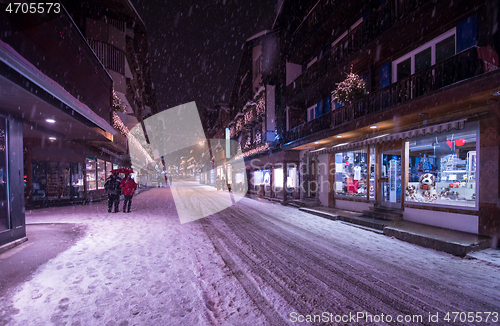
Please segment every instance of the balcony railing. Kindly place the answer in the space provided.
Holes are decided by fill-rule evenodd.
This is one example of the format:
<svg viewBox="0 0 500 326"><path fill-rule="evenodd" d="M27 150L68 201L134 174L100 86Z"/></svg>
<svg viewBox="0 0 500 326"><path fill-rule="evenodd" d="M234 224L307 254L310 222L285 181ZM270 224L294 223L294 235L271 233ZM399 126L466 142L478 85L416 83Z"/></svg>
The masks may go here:
<svg viewBox="0 0 500 326"><path fill-rule="evenodd" d="M286 132L284 137L285 143L302 138L308 135L316 133L323 130L329 129L331 125L331 117L332 117L330 113L327 113L315 119L314 119L296 127Z"/></svg>
<svg viewBox="0 0 500 326"><path fill-rule="evenodd" d="M328 114L322 116L290 130L286 132L284 138L286 143L300 139L309 135L323 130L330 129L368 115L401 105L413 100L426 96L442 88L478 75L483 73L483 61L478 58L477 48L473 47L426 69L392 84L384 88L370 94L358 101L334 110Z"/></svg>
<svg viewBox="0 0 500 326"><path fill-rule="evenodd" d="M420 6L430 0L406 0L394 1L387 1L387 2L376 10L371 13L369 17L353 29L327 52L324 56L310 67L292 83L287 88L287 96L290 98L302 91L327 73L329 69L338 65L354 53L358 52L362 48L375 39L391 27L397 22Z"/></svg>

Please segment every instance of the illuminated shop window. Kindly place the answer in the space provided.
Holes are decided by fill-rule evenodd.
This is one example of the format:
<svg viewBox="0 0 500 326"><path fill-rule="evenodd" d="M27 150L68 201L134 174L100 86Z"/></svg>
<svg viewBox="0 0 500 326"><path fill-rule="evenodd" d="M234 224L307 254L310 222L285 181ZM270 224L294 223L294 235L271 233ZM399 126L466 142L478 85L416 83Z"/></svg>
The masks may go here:
<svg viewBox="0 0 500 326"><path fill-rule="evenodd" d="M405 203L413 203L447 205L476 208L477 189L476 185L477 167L477 128L472 128L468 130L448 132L408 141L409 151L407 184L405 190Z"/></svg>
<svg viewBox="0 0 500 326"><path fill-rule="evenodd" d="M341 195L366 197L367 191L369 191L369 187L367 178L368 176L368 158L366 149L359 149L361 150L349 151L335 154L335 170L336 174L335 179L335 193Z"/></svg>

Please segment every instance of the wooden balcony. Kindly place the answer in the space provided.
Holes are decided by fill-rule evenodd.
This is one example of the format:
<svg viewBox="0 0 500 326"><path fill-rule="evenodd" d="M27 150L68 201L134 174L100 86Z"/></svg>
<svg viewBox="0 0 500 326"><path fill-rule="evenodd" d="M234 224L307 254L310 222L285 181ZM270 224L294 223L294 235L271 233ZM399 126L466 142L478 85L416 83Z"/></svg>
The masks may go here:
<svg viewBox="0 0 500 326"><path fill-rule="evenodd" d="M367 115L383 111L429 95L445 87L478 75L483 74L483 62L478 56L477 48L473 47L417 73L370 94L358 101L333 110L333 111L318 118L296 127L285 133L284 138L285 143L293 142L307 136L326 129L331 129Z"/></svg>
<svg viewBox="0 0 500 326"><path fill-rule="evenodd" d="M332 118L331 112L323 115L317 118L291 129L285 133L284 138L284 142L286 143L294 141L315 133L319 132L323 130L329 129L331 125L331 116Z"/></svg>
<svg viewBox="0 0 500 326"><path fill-rule="evenodd" d="M397 2L393 0L387 2L374 11L360 24L353 29L343 38L333 46L331 50L325 53L322 58L312 65L302 74L289 85L287 87L287 94L288 98L293 98L304 92L307 92L307 88L312 85L331 70L359 51L370 42L378 37L400 20L430 0L402 0Z"/></svg>
<svg viewBox="0 0 500 326"><path fill-rule="evenodd" d="M363 116L401 105L418 98L426 96L442 88L455 83L478 75L483 73L483 61L478 58L477 48L473 47L424 70L390 85L371 94L358 101L340 108L332 112L332 128Z"/></svg>

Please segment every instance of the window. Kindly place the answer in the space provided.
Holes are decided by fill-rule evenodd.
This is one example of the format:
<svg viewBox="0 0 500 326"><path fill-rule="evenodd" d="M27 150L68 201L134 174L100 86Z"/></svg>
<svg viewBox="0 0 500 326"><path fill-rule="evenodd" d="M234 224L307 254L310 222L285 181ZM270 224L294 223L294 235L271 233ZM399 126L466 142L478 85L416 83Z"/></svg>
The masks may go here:
<svg viewBox="0 0 500 326"><path fill-rule="evenodd" d="M369 199L374 201L375 197L375 178L376 164L375 153L375 149L374 147L370 147L370 168L369 189Z"/></svg>
<svg viewBox="0 0 500 326"><path fill-rule="evenodd" d="M95 159L86 158L85 162L86 168L86 174L87 190L90 191L95 190L97 189L96 182L96 163Z"/></svg>
<svg viewBox="0 0 500 326"><path fill-rule="evenodd" d="M70 199L71 185L71 180L70 163L64 162L60 162L59 165L59 186L58 193L59 199Z"/></svg>
<svg viewBox="0 0 500 326"><path fill-rule="evenodd" d="M417 72L424 70L441 61L451 56L455 55L456 51L455 46L456 32L456 28L453 28L409 53L392 62L392 67L395 72L393 75L393 82L403 79L416 73Z"/></svg>
<svg viewBox="0 0 500 326"><path fill-rule="evenodd" d="M47 176L46 199L49 200L57 200L59 197L60 190L59 177L58 179L59 166L58 162L48 162L47 165Z"/></svg>
<svg viewBox="0 0 500 326"><path fill-rule="evenodd" d="M297 166L294 164L287 164L287 174L288 172L287 179L287 187L295 189L297 186Z"/></svg>
<svg viewBox="0 0 500 326"><path fill-rule="evenodd" d="M344 152L335 154L335 191L337 194L351 196L361 196L366 197L368 185L367 180L368 168L367 153L366 149Z"/></svg>
<svg viewBox="0 0 500 326"><path fill-rule="evenodd" d="M254 78L255 78L261 74L262 74L262 55L260 55L256 60L254 64Z"/></svg>
<svg viewBox="0 0 500 326"><path fill-rule="evenodd" d="M274 168L273 171L273 180L275 191L277 191L281 190L282 187L283 189L283 168L281 167L279 168Z"/></svg>
<svg viewBox="0 0 500 326"><path fill-rule="evenodd" d="M6 119L2 117L0 120L0 230L9 229L9 220L8 197L9 197L8 193L7 172L8 174L7 164L8 154L7 147L7 123Z"/></svg>
<svg viewBox="0 0 500 326"><path fill-rule="evenodd" d="M74 198L78 198L83 197L84 189L83 168L81 163L71 163L71 184L72 182L71 191L71 197Z"/></svg>
<svg viewBox="0 0 500 326"><path fill-rule="evenodd" d="M400 80L401 80L410 76L411 76L412 72L411 71L411 58L409 58L397 64L397 79Z"/></svg>
<svg viewBox="0 0 500 326"><path fill-rule="evenodd" d="M105 176L105 162L102 160L98 159L97 162L97 189L104 189L104 185L106 177Z"/></svg>
<svg viewBox="0 0 500 326"><path fill-rule="evenodd" d="M424 70L429 67L431 66L431 49L430 47L420 52L415 55L415 73Z"/></svg>
<svg viewBox="0 0 500 326"><path fill-rule="evenodd" d="M310 121L316 118L316 108L317 104L315 104L307 109L307 121Z"/></svg>
<svg viewBox="0 0 500 326"><path fill-rule="evenodd" d="M438 63L454 55L455 53L455 36L453 35L436 44L436 63Z"/></svg>
<svg viewBox="0 0 500 326"><path fill-rule="evenodd" d="M405 196L405 202L409 203L413 202L475 208L476 201L477 158L476 154L477 146L477 123L475 128L469 128L468 130L448 132L432 136L422 137L407 143L409 147L408 174Z"/></svg>
<svg viewBox="0 0 500 326"><path fill-rule="evenodd" d="M31 199L34 201L44 200L46 195L47 187L47 162L41 162L33 160L32 163L32 188Z"/></svg>
<svg viewBox="0 0 500 326"><path fill-rule="evenodd" d="M113 170L112 165L112 163L110 162L106 162L106 174L109 175L111 170Z"/></svg>

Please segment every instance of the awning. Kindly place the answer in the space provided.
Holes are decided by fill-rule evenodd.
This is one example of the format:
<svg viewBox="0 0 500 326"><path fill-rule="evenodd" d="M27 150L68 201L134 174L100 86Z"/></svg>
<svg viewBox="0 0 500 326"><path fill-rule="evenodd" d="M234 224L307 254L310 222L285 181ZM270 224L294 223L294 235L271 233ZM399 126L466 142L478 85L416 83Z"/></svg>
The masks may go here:
<svg viewBox="0 0 500 326"><path fill-rule="evenodd" d="M359 148L378 143L396 141L394 140L406 139L431 134L451 131L452 129L459 130L464 128L466 119L454 121L440 124L427 126L419 128L396 133L386 134L374 137L361 141L344 144L340 146L335 146L314 151L310 151L309 154L319 155L328 153L337 152L348 149L355 148Z"/></svg>
<svg viewBox="0 0 500 326"><path fill-rule="evenodd" d="M7 44L1 41L0 42L0 60L8 66L50 94L82 116L89 120L98 127L115 136L116 131L107 121L99 116L86 105L78 100L60 85L44 74Z"/></svg>

